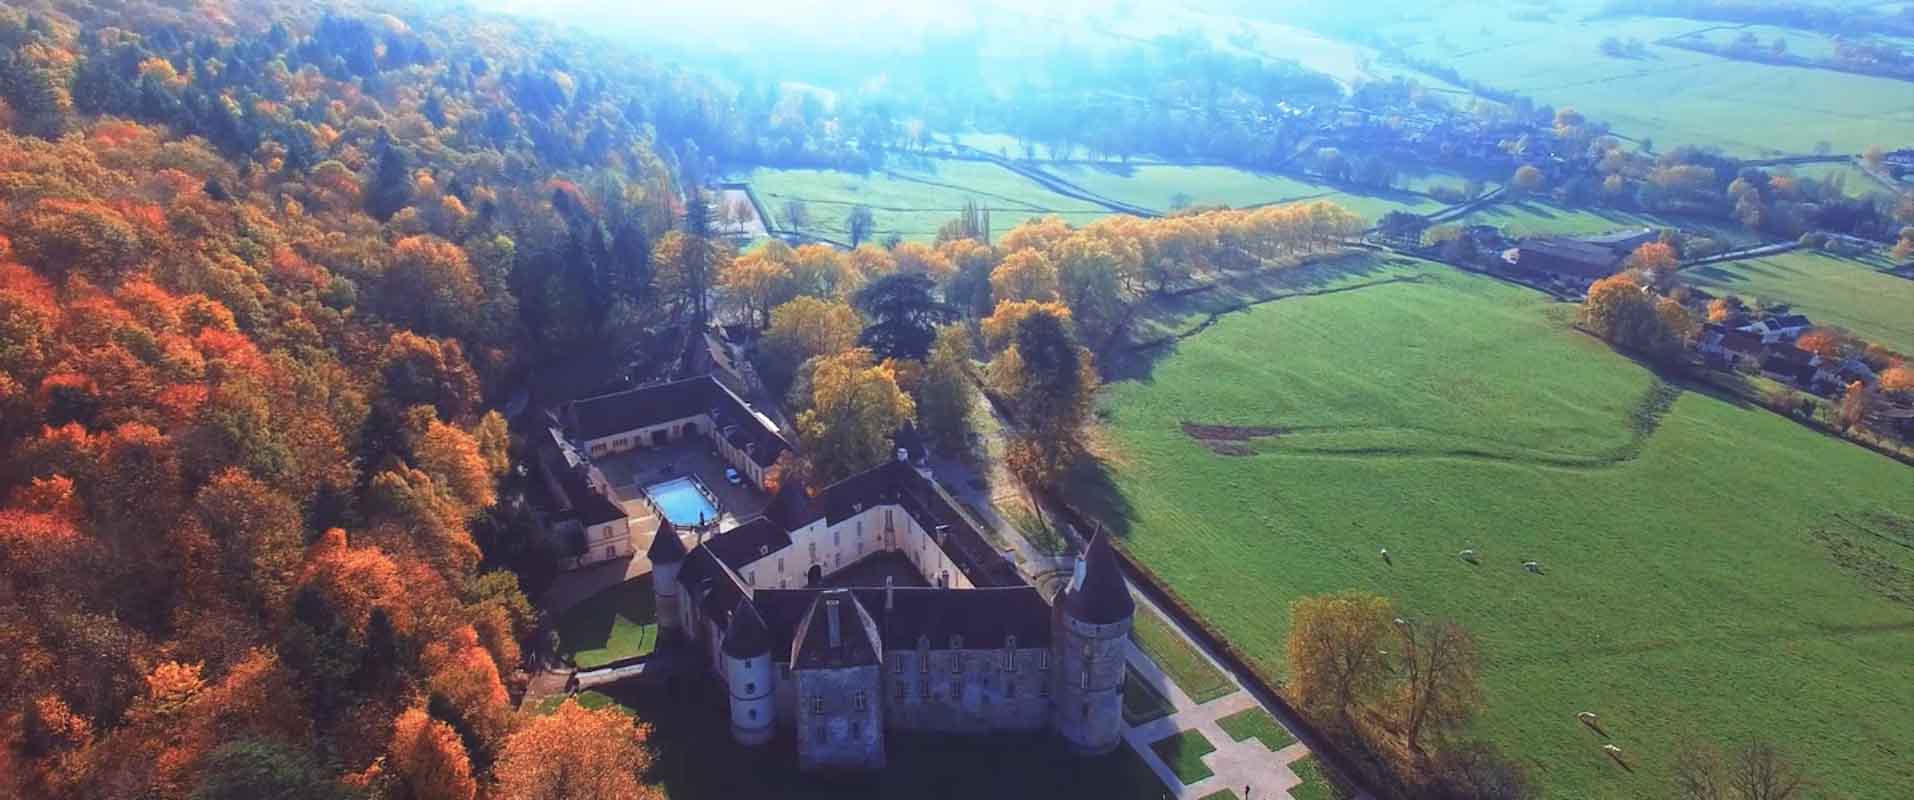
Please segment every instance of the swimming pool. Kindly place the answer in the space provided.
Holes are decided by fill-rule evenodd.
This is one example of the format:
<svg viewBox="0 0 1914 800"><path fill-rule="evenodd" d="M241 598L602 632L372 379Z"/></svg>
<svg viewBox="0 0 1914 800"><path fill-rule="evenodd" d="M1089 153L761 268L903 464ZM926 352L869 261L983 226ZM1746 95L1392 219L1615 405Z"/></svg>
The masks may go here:
<svg viewBox="0 0 1914 800"><path fill-rule="evenodd" d="M667 520L677 527L693 527L702 523L712 523L718 521L718 511L705 488L695 477L683 477L648 486L645 491Z"/></svg>

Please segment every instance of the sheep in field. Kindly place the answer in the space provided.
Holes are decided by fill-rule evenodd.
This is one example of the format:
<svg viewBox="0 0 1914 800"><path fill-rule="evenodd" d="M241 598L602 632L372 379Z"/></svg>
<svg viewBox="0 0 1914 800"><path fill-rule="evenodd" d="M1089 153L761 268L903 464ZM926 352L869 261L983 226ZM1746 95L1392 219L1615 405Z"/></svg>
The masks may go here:
<svg viewBox="0 0 1914 800"><path fill-rule="evenodd" d="M1379 550L1381 558L1387 563L1393 563L1387 548L1383 548Z"/></svg>
<svg viewBox="0 0 1914 800"><path fill-rule="evenodd" d="M1542 572L1540 562L1531 560L1523 562L1522 567L1528 572L1534 574L1539 574Z"/></svg>
<svg viewBox="0 0 1914 800"><path fill-rule="evenodd" d="M1467 562L1474 563L1477 561L1477 552L1473 549L1463 549L1458 555L1461 559Z"/></svg>

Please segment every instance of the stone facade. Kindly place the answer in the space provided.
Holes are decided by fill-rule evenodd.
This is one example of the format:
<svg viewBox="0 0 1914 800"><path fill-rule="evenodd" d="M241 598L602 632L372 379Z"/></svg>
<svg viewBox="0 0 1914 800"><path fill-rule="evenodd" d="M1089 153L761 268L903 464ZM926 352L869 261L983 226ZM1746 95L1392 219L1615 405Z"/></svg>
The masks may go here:
<svg viewBox="0 0 1914 800"><path fill-rule="evenodd" d="M796 499L782 495L767 514L688 547L674 534L655 538L651 555L663 641L694 649L729 691L732 732L739 742L756 746L774 739L774 729L792 733L804 769L869 769L884 766L886 729L970 734L1055 728L1073 750L1086 754L1106 753L1121 740L1121 690L1126 674L1124 654L1134 607L1107 542L1094 541L1054 608L1014 573L979 557L998 558L933 489L926 476L900 463ZM925 586L825 588L833 577L878 556L904 559L921 574Z"/></svg>

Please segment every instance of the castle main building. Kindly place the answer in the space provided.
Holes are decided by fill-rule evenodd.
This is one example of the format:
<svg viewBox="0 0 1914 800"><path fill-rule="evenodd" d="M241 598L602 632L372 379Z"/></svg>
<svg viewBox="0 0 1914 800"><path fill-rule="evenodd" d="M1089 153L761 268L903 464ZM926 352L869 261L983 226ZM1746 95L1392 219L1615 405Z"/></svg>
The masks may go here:
<svg viewBox="0 0 1914 800"><path fill-rule="evenodd" d="M807 769L866 769L884 766L887 730L969 733L1054 728L1075 752L1098 755L1119 746L1126 642L1135 608L1109 543L1094 539L1053 607L1026 584L923 474L906 463L893 462L812 493L796 483L783 486L763 515L705 540L686 540L666 522L647 551L653 570L661 647L689 648L728 689L732 733L741 744L764 745L780 730L794 732L801 766Z"/></svg>

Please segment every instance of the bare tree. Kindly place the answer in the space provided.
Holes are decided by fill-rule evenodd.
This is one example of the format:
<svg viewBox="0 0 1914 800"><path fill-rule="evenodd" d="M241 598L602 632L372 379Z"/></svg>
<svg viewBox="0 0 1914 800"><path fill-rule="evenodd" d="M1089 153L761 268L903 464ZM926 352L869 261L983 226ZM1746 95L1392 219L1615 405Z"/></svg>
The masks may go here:
<svg viewBox="0 0 1914 800"><path fill-rule="evenodd" d="M1419 624L1398 619L1394 622L1404 642L1398 657L1398 671L1403 681L1398 691L1397 706L1402 718L1407 748L1421 754L1420 737L1430 727L1445 728L1460 724L1472 715L1480 699L1478 647L1472 634L1460 624L1450 621Z"/></svg>
<svg viewBox="0 0 1914 800"><path fill-rule="evenodd" d="M1758 741L1741 748L1731 760L1709 744L1685 743L1676 754L1673 779L1676 797L1682 800L1794 800L1803 796L1809 784L1796 767L1770 742Z"/></svg>

